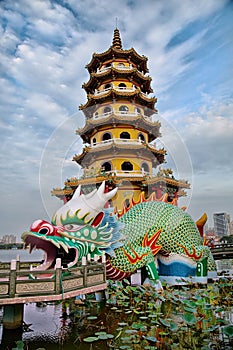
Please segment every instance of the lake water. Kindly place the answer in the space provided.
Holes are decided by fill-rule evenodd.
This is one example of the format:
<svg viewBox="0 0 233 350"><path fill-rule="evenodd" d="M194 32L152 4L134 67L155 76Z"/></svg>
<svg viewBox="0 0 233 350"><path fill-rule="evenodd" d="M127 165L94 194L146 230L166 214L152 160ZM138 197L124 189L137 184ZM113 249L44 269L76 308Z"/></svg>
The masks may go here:
<svg viewBox="0 0 233 350"><path fill-rule="evenodd" d="M38 261L42 260L43 256L43 251L41 250L33 250L31 254L29 254L29 250L28 249L22 250L24 249L14 249L8 250L0 249L0 262L7 262L17 258L19 256L21 261Z"/></svg>
<svg viewBox="0 0 233 350"><path fill-rule="evenodd" d="M90 350L90 345L79 341L86 335L88 331L83 323L84 316L88 314L98 314L102 317L97 305L93 308L91 310L83 306L78 306L76 313L77 321L73 321L69 318L62 318L63 308L62 303L47 303L42 305L42 306L35 303L29 303L24 305L24 321L27 326L23 330L9 330L3 329L2 324L3 308L0 307L0 350L10 350L16 346L16 341L23 340L27 350L36 350L39 348L43 348L47 350L69 350L73 349L78 350ZM15 259L19 256L21 261L39 261L43 259L43 252L39 250L34 250L30 255L28 250L0 250L0 261L5 262ZM105 344L101 344L101 350L107 350ZM99 348L94 346L93 350Z"/></svg>

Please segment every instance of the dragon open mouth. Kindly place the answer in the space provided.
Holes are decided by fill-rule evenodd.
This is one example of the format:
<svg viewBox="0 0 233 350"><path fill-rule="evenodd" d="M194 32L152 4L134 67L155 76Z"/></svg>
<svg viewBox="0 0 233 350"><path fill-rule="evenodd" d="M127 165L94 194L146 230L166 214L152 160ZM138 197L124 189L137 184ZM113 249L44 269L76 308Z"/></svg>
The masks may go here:
<svg viewBox="0 0 233 350"><path fill-rule="evenodd" d="M29 254L35 249L40 249L44 251L44 262L35 268L37 270L44 270L51 269L55 267L56 259L61 257L61 262L62 268L66 268L74 266L78 260L78 250L74 248L70 248L61 243L57 242L53 242L52 240L48 240L46 236L41 235L41 237L36 236L34 233L29 232L25 232L22 236L25 244L25 248L29 247Z"/></svg>

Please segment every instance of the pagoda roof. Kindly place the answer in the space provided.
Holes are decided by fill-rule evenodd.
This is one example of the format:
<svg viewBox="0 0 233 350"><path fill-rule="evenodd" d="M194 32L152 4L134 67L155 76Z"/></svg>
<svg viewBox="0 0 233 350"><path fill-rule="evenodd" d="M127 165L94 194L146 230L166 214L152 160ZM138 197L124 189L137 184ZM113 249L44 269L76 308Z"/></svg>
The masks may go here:
<svg viewBox="0 0 233 350"><path fill-rule="evenodd" d="M158 176L154 177L148 178L147 177L146 184L150 185L155 184L168 184L171 186L176 186L180 188L184 188L189 189L190 187L190 185L188 181L182 180L177 180L168 176Z"/></svg>
<svg viewBox="0 0 233 350"><path fill-rule="evenodd" d="M88 100L85 105L81 104L79 108L81 110L83 110L97 104L101 104L108 101L112 101L112 100L117 98L118 100L123 99L133 99L139 103L139 104L147 106L147 107L155 112L157 112L157 110L153 108L156 102L157 102L157 98L155 97L148 97L143 94L140 90L136 88L134 91L120 90L118 90L113 88L109 90L100 94L88 94Z"/></svg>
<svg viewBox="0 0 233 350"><path fill-rule="evenodd" d="M102 126L107 125L132 125L136 128L142 131L146 131L148 134L149 143L150 142L157 138L161 136L161 134L159 130L161 125L159 121L153 121L148 118L146 118L139 114L130 115L129 117L125 114L115 114L113 113L103 117L86 119L86 123L84 127L76 130L76 134L81 136L84 142L88 142L93 133Z"/></svg>
<svg viewBox="0 0 233 350"><path fill-rule="evenodd" d="M182 189L189 189L190 185L187 181L174 179L169 177L147 176L149 175L134 176L134 174L130 174L129 172L125 172L124 176L119 176L118 172L111 171L111 172L90 177L84 177L80 179L76 178L72 178L68 179L65 183L65 187L63 189L59 188L55 188L50 192L54 195L58 197L63 198L67 196L72 196L76 188L80 185L85 186L89 186L93 184L101 183L105 181L111 180L111 183L118 185L123 181L138 182L146 186L151 184L160 185L164 185L162 186L177 188L179 193L177 193L178 197L186 196L186 192Z"/></svg>
<svg viewBox="0 0 233 350"><path fill-rule="evenodd" d="M114 31L114 34L112 44L108 50L102 53L94 53L91 60L89 64L86 65L87 70L88 68L89 73L94 72L98 69L101 63L109 60L113 60L117 58L123 58L134 63L139 67L141 71L146 72L148 72L147 63L147 57L143 55L139 55L134 48L131 48L127 50L122 49L122 46L119 31L117 27Z"/></svg>
<svg viewBox="0 0 233 350"><path fill-rule="evenodd" d="M83 84L81 88L84 88L87 93L91 93L92 92L103 82L107 79L110 78L123 77L123 79L126 75L131 80L143 86L143 89L149 93L150 93L154 92L150 85L151 81L152 80L150 76L146 76L140 72L135 68L130 68L125 67L123 71L122 69L115 67L109 67L109 69L96 73L91 73L91 76L88 82Z"/></svg>
<svg viewBox="0 0 233 350"><path fill-rule="evenodd" d="M111 155L115 152L120 151L122 157L125 153L127 154L133 152L134 156L140 150L140 156L144 155L145 156L150 157L155 166L164 162L164 156L166 155L166 151L163 149L159 149L159 150L154 147L150 145L145 143L139 142L139 140L125 140L123 139L117 140L112 139L107 142L100 143L102 144L94 146L87 146L83 149L82 153L73 157L73 160L79 164L83 162L84 158L88 164L89 160L93 160L93 157L96 155L101 158L102 153Z"/></svg>

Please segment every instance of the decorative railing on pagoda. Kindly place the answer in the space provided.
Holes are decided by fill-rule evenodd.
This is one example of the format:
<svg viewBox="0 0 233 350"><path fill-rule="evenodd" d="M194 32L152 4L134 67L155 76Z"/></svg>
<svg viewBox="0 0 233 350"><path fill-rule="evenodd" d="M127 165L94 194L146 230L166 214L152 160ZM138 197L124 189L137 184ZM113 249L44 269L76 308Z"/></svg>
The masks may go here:
<svg viewBox="0 0 233 350"><path fill-rule="evenodd" d="M101 114L96 115L96 114L93 115L93 119L102 119L107 117L111 115L122 117L120 116L127 116L128 118L132 117L136 118L134 117L140 116L150 121L152 120L152 118L151 116L147 116L141 113L135 112L130 112L122 111L120 112L113 109L112 111Z"/></svg>
<svg viewBox="0 0 233 350"><path fill-rule="evenodd" d="M112 64L106 67L103 67L99 69L97 69L96 73L102 73L102 72L110 70L112 67L116 68L120 70L128 70L135 69L135 67L134 67L130 64L129 66L125 66L116 64Z"/></svg>
<svg viewBox="0 0 233 350"><path fill-rule="evenodd" d="M106 145L107 144L121 144L125 145L125 143L132 145L136 145L135 146L144 144L145 142L139 139L130 139L116 138L113 138L98 142L96 142L91 144L91 147L101 147ZM155 148L154 145L149 144L151 148Z"/></svg>
<svg viewBox="0 0 233 350"><path fill-rule="evenodd" d="M139 89L135 88L135 87L128 88L130 87L124 87L114 86L113 84L113 86L103 89L99 90L95 90L94 95L94 96L107 93L108 92L111 90L123 92L133 92ZM141 91L140 92L143 96L148 97L148 94Z"/></svg>

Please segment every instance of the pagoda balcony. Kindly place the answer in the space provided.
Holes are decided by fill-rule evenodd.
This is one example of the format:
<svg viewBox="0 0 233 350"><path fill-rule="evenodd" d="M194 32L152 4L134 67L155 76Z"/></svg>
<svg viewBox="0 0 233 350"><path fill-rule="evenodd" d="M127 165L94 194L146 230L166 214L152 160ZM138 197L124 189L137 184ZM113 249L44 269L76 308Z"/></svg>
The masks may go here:
<svg viewBox="0 0 233 350"><path fill-rule="evenodd" d="M106 140L99 142L97 142L93 144L91 144L91 147L94 148L102 147L108 144L125 145L126 143L132 145L139 146L137 145L142 145L144 142L142 140L138 139L129 139L117 138L113 138L111 139Z"/></svg>
<svg viewBox="0 0 233 350"><path fill-rule="evenodd" d="M108 67L104 67L100 69L98 67L96 73L101 73L109 70L113 67L119 70L126 70L124 71L135 69L132 65L126 66L114 64L109 65Z"/></svg>
<svg viewBox="0 0 233 350"><path fill-rule="evenodd" d="M129 171L123 170L117 170L107 171L106 174L109 175L117 177L121 177L126 178L126 177L130 178L142 178L150 176L150 173L143 170L143 169L141 170L131 170L133 171L127 170Z"/></svg>
<svg viewBox="0 0 233 350"><path fill-rule="evenodd" d="M119 170L113 169L109 171L99 171L95 173L96 172L85 170L84 175L83 174L82 179L96 178L97 179L100 177L106 180L106 178L138 178L142 179L146 177L146 178L150 178L152 175L148 172L144 171L144 169L140 170ZM67 184L69 183L70 186L78 185L80 181L80 179L76 180L71 178Z"/></svg>
<svg viewBox="0 0 233 350"><path fill-rule="evenodd" d="M102 94L104 94L112 89L118 91L130 92L134 92L136 89L135 87L131 88L115 86L111 86L113 87L105 88L107 89L97 90L95 91L94 96ZM143 95L148 96L145 93L141 92Z"/></svg>
<svg viewBox="0 0 233 350"><path fill-rule="evenodd" d="M134 112L120 111L122 112L117 111L117 112L113 109L112 111L105 113L104 113L100 115L93 115L93 119L103 119L113 114L114 115L118 117L127 116L128 118L132 117L133 118L140 116L140 115L147 120L152 121L152 117L150 116L143 115L142 113Z"/></svg>

